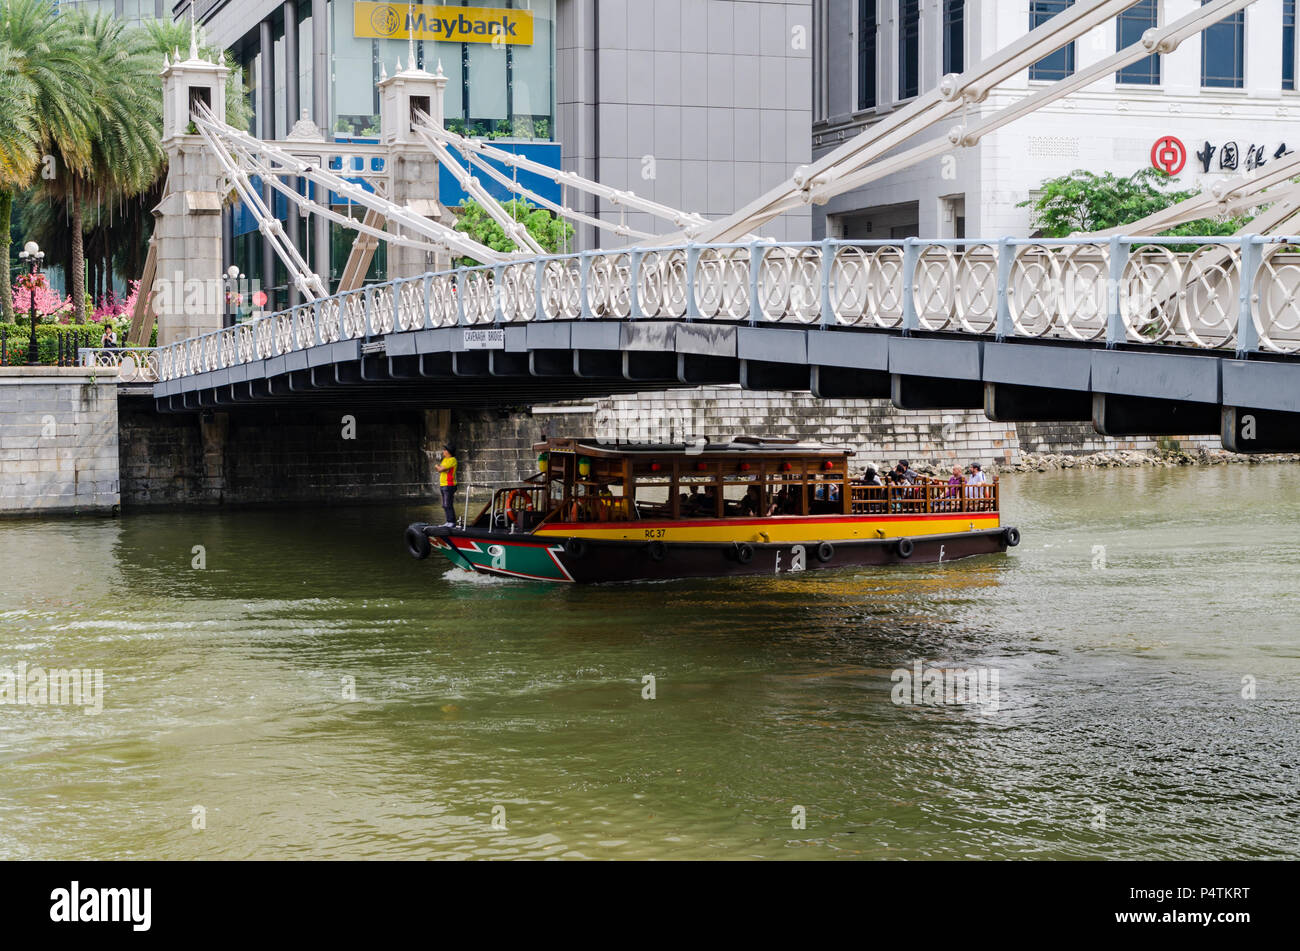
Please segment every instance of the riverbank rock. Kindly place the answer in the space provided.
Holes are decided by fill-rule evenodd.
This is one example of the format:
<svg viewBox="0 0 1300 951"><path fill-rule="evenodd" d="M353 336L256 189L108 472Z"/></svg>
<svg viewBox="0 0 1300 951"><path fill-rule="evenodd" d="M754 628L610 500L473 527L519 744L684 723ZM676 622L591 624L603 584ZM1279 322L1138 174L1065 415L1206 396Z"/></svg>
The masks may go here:
<svg viewBox="0 0 1300 951"><path fill-rule="evenodd" d="M1018 462L996 467L997 472L1043 472L1067 469L1152 468L1170 468L1186 466L1210 466L1234 464L1254 465L1276 463L1299 463L1300 456L1279 454L1263 455L1244 455L1203 448L1189 450L1165 449L1150 451L1127 450L1079 455L1049 454L1023 454Z"/></svg>

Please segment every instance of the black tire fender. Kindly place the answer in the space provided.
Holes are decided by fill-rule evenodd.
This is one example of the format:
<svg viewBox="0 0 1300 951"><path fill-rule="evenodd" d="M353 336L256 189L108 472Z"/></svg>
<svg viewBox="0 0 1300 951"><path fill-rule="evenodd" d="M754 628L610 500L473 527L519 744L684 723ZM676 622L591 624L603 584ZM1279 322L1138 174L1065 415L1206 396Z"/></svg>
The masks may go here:
<svg viewBox="0 0 1300 951"><path fill-rule="evenodd" d="M734 551L734 558L741 564L747 564L751 562L754 556L754 550L753 546L747 543L741 542L736 545Z"/></svg>
<svg viewBox="0 0 1300 951"><path fill-rule="evenodd" d="M666 545L661 541L655 540L648 543L647 548L648 555L652 561L661 562L666 558L667 552Z"/></svg>
<svg viewBox="0 0 1300 951"><path fill-rule="evenodd" d="M823 541L817 546L815 554L818 560L823 563L829 562L834 555L834 547L828 542Z"/></svg>
<svg viewBox="0 0 1300 951"><path fill-rule="evenodd" d="M915 547L914 542L909 538L903 537L898 540L896 544L896 549L899 556L905 559L910 558L914 551Z"/></svg>
<svg viewBox="0 0 1300 951"><path fill-rule="evenodd" d="M585 557L588 551L588 544L586 540L580 537L572 537L567 539L564 545L565 553L576 559L581 559Z"/></svg>
<svg viewBox="0 0 1300 951"><path fill-rule="evenodd" d="M1005 541L1008 547L1015 547L1020 543L1021 535L1017 527L1012 526L1005 529L1004 534Z"/></svg>
<svg viewBox="0 0 1300 951"><path fill-rule="evenodd" d="M405 541L408 552L412 557L418 560L427 559L431 553L431 545L425 531L428 527L426 523L412 523L405 531Z"/></svg>

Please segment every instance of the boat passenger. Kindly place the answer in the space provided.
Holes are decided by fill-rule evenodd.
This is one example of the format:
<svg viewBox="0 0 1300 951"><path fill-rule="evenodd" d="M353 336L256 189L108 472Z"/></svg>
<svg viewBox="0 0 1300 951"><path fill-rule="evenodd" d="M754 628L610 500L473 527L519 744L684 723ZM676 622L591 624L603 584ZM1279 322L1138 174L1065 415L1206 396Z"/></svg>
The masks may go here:
<svg viewBox="0 0 1300 951"><path fill-rule="evenodd" d="M457 468L458 464L454 449L449 443L442 447L438 466L440 494L446 520L444 527L454 527L456 519L456 514L454 508L454 498L457 487Z"/></svg>
<svg viewBox="0 0 1300 951"><path fill-rule="evenodd" d="M947 481L948 489L946 495L948 499L960 499L963 493L962 488L965 482L964 471L961 466L954 466L952 469L952 475ZM961 507L959 502L954 501L946 503L945 507L951 510L957 510Z"/></svg>
<svg viewBox="0 0 1300 951"><path fill-rule="evenodd" d="M884 490L884 486L890 479L890 473L886 471L883 483L878 472L873 466L868 466L865 470L859 484L865 487L881 488L883 492L877 493L871 492L865 493L867 499L866 512L883 512L887 510L884 501L887 494ZM855 507L855 511L861 511L859 507Z"/></svg>
<svg viewBox="0 0 1300 951"><path fill-rule="evenodd" d="M705 486L702 492L698 492L698 486L692 486L691 504L692 510L691 514L700 517L709 517L716 514L716 490L714 486Z"/></svg>
<svg viewBox="0 0 1300 951"><path fill-rule="evenodd" d="M888 495L896 501L891 510L896 511L912 510L914 506L912 500L920 497L920 490L915 486L920 478L919 474L911 469L909 462L901 459L892 472L892 480L894 487Z"/></svg>
<svg viewBox="0 0 1300 951"><path fill-rule="evenodd" d="M740 508L743 515L754 516L758 516L762 508L762 491L759 486L753 485L748 488L745 496L741 502Z"/></svg>
<svg viewBox="0 0 1300 951"><path fill-rule="evenodd" d="M973 461L970 465L970 475L966 482L967 487L965 491L967 497L983 501L990 501L991 497L986 487L990 482L982 470L981 464Z"/></svg>
<svg viewBox="0 0 1300 951"><path fill-rule="evenodd" d="M767 515L770 516L793 513L795 505L796 496L789 486L783 486L778 492L772 504L767 511Z"/></svg>

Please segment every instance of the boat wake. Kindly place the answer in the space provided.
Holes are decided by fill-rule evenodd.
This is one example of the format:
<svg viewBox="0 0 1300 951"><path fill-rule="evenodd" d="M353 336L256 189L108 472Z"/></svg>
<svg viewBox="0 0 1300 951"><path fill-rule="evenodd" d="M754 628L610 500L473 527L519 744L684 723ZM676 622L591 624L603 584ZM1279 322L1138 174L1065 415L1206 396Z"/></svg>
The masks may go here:
<svg viewBox="0 0 1300 951"><path fill-rule="evenodd" d="M460 584L489 585L499 585L511 583L514 579L490 575L459 567L452 567L442 574L442 578L447 581Z"/></svg>

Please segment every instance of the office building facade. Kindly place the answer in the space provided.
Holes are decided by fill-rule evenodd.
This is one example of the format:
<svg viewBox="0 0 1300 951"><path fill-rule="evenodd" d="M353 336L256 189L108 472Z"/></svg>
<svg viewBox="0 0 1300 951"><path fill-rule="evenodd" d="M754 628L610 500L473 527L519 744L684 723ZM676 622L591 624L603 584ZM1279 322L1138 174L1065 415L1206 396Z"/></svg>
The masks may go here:
<svg viewBox="0 0 1300 951"><path fill-rule="evenodd" d="M263 138L283 138L304 113L331 136L364 141L378 134L378 81L415 55L417 65L447 75L447 127L510 145L527 144L554 165L678 208L717 217L728 213L811 159L811 0L467 0L446 4L395 4L340 0L181 0L170 12L178 21L194 17L209 43L230 50L244 69L254 114L250 131ZM250 216L234 214L230 255L247 275L260 279L264 256ZM673 224L622 211L594 198L563 194L579 210L656 234L673 230ZM772 237L808 239L812 215L806 210L771 225ZM572 249L620 244L612 234L582 226L575 235ZM331 240L331 277L337 279L351 235L336 228ZM386 278L383 255L377 255L369 279ZM267 284L273 292L284 283L281 268Z"/></svg>

